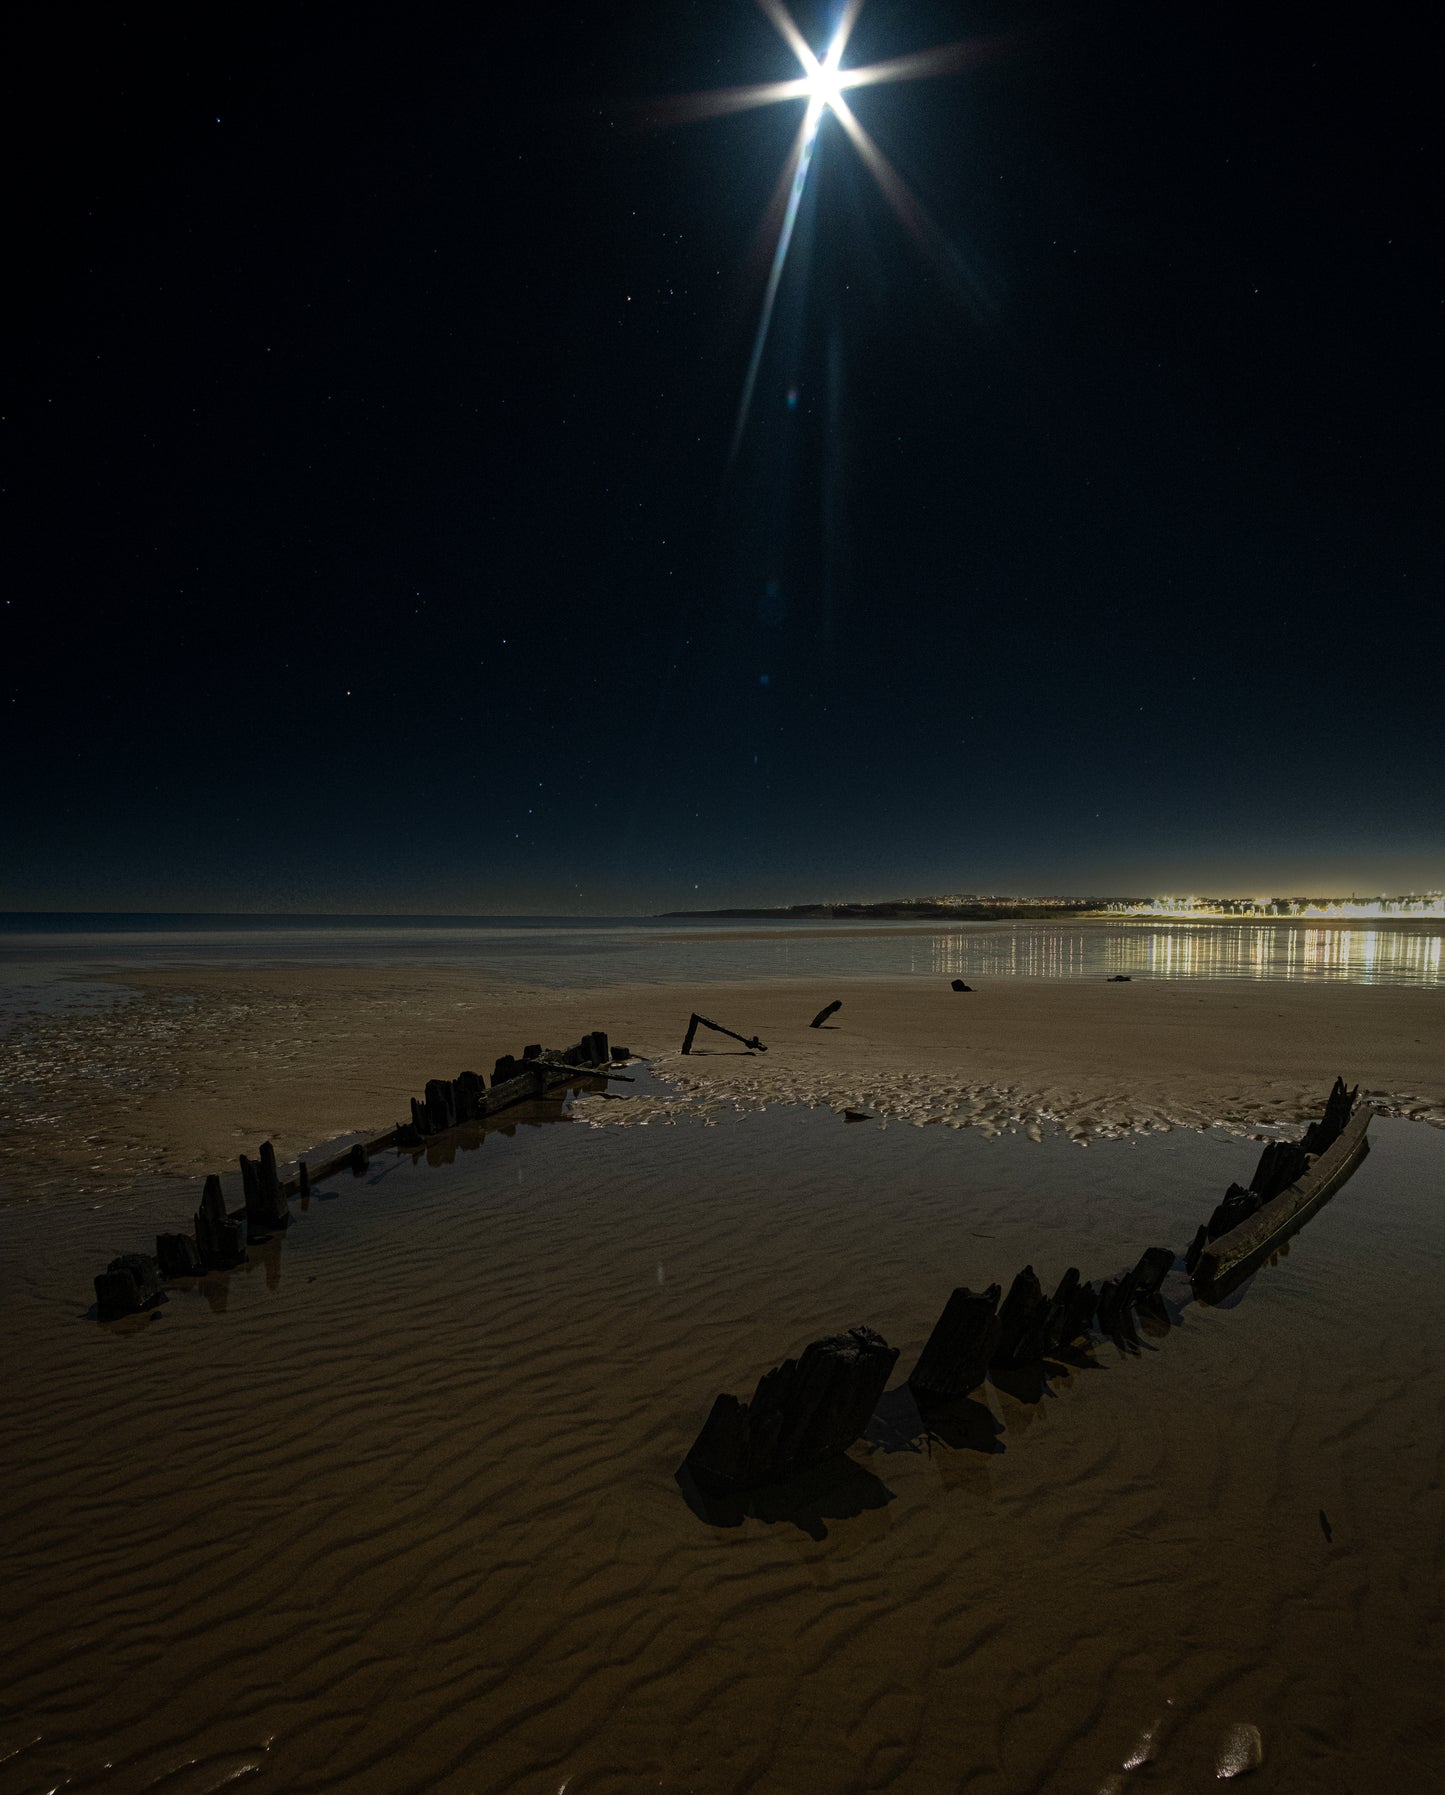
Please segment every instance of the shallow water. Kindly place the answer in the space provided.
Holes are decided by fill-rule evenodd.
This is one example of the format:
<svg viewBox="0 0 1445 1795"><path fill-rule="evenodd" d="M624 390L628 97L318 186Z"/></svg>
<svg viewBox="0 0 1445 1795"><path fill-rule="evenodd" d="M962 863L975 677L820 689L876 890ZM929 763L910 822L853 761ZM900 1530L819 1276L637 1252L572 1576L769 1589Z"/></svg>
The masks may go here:
<svg viewBox="0 0 1445 1795"><path fill-rule="evenodd" d="M922 1439L894 1393L844 1476L825 1477L733 1526L712 1526L688 1509L671 1476L718 1388L747 1392L760 1371L816 1336L865 1320L901 1349L899 1384L953 1283L1003 1280L1029 1259L1048 1283L1069 1263L1107 1276L1155 1242L1179 1244L1257 1150L1229 1136L1169 1134L1097 1147L843 1124L825 1113L773 1110L705 1125L518 1128L432 1167L399 1157L331 1187L243 1271L176 1292L159 1319L104 1330L83 1318L93 1271L189 1212L194 1189L158 1188L106 1204L37 1203L8 1212L3 1297L10 1334L0 1424L21 1468L0 1486L7 1550L0 1789L205 1790L255 1769L287 1789L736 1792L1203 1790L1261 1742L1260 1790L1426 1789L1445 1775L1438 1669L1445 1631L1438 1572L1445 1509L1437 1346L1445 1137L1406 1123L1376 1122L1363 1169L1227 1310L1187 1304L1134 1355L1108 1345L1041 1391L992 1389L968 1445Z"/></svg>
<svg viewBox="0 0 1445 1795"><path fill-rule="evenodd" d="M1108 976L1177 980L1218 979L1437 987L1445 985L1445 924L1398 925L1121 921L1102 918L1059 922L965 922L934 929L907 924L704 922L579 918L219 918L36 917L0 914L0 1035L53 1014L109 1006L116 988L98 981L146 970L297 967L443 967L482 973L501 982L555 989L608 985L906 975L967 977L973 974L1076 980Z"/></svg>

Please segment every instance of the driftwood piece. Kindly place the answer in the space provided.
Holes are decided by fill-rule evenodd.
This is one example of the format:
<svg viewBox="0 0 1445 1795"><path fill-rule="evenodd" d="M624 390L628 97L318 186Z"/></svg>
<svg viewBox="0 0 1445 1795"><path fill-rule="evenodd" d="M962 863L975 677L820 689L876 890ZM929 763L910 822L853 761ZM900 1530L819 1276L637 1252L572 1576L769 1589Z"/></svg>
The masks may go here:
<svg viewBox="0 0 1445 1795"><path fill-rule="evenodd" d="M1048 1314L1049 1306L1032 1266L1028 1265L1015 1277L999 1311L999 1333L991 1363L1004 1369L1035 1363L1043 1354L1043 1330Z"/></svg>
<svg viewBox="0 0 1445 1795"><path fill-rule="evenodd" d="M820 1028L827 1019L838 1012L842 1006L841 1000L834 1000L823 1009L814 1017L809 1026L814 1029Z"/></svg>
<svg viewBox="0 0 1445 1795"><path fill-rule="evenodd" d="M228 1218L219 1177L212 1175L206 1179L201 1200L194 1221L195 1238L203 1266L207 1269L226 1269L245 1262L246 1256L244 1222Z"/></svg>
<svg viewBox="0 0 1445 1795"><path fill-rule="evenodd" d="M1131 975L1112 975L1105 982L1132 982Z"/></svg>
<svg viewBox="0 0 1445 1795"><path fill-rule="evenodd" d="M1242 1274L1307 1219L1352 1172L1368 1151L1367 1131L1372 1112L1368 1105L1359 1109L1327 1150L1312 1161L1298 1180L1269 1202L1259 1206L1222 1235L1212 1235L1198 1256L1192 1277L1196 1290L1206 1292L1229 1277Z"/></svg>
<svg viewBox="0 0 1445 1795"><path fill-rule="evenodd" d="M756 1037L745 1037L697 1013L692 1013L681 1050L683 1056L691 1053L693 1041L698 1027L702 1026L738 1041L746 1047L759 1052L767 1052L766 1046Z"/></svg>
<svg viewBox="0 0 1445 1795"><path fill-rule="evenodd" d="M999 1334L998 1303L1001 1289L996 1283L980 1294L962 1286L952 1292L907 1381L917 1397L944 1401L965 1396L983 1382L995 1350Z"/></svg>
<svg viewBox="0 0 1445 1795"><path fill-rule="evenodd" d="M720 1394L683 1464L700 1488L711 1494L729 1494L784 1480L811 1465L843 1452L865 1430L899 1354L871 1329L860 1325L843 1334L811 1343L800 1356L764 1373L749 1404L729 1394Z"/></svg>
<svg viewBox="0 0 1445 1795"><path fill-rule="evenodd" d="M158 1269L155 1260L148 1255L127 1252L112 1260L106 1272L98 1275L94 1279L98 1320L108 1321L141 1311L155 1302L162 1294Z"/></svg>
<svg viewBox="0 0 1445 1795"><path fill-rule="evenodd" d="M155 1258L161 1278L168 1280L197 1275L204 1270L196 1242L191 1235L182 1233L163 1233L156 1236Z"/></svg>

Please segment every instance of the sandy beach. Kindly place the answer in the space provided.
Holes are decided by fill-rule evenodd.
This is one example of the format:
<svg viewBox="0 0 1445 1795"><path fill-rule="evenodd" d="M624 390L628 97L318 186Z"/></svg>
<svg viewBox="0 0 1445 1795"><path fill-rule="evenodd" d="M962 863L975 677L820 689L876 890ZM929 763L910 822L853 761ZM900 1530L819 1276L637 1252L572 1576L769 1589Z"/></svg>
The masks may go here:
<svg viewBox="0 0 1445 1795"><path fill-rule="evenodd" d="M1073 1144L840 1124L825 1112L780 1108L641 1130L538 1126L470 1134L322 1187L242 1270L177 1285L157 1318L103 1328L84 1318L89 1274L111 1254L179 1221L175 1188L10 1208L3 1292L11 1339L0 1420L19 1469L0 1490L7 1546L0 1791L203 1795L254 1775L281 1789L491 1795L815 1795L1204 1791L1255 1764L1250 1787L1316 1795L1433 1788L1441 1774L1439 1541L1445 1464L1429 1328L1445 1254L1437 1201L1445 1134L1402 1121L1376 1122L1374 1151L1351 1183L1228 1308L1200 1306L1177 1277L1133 1349L1106 1342L1032 1381L999 1374L942 1433L922 1427L901 1383L951 1285L1009 1278L1026 1259L1051 1281L1070 1263L1098 1278L1132 1261L1143 1243L1178 1242L1256 1149L1219 1130ZM690 1509L672 1475L718 1389L740 1390L808 1340L861 1321L880 1329L903 1356L868 1434L830 1471L722 1521Z"/></svg>
<svg viewBox="0 0 1445 1795"><path fill-rule="evenodd" d="M281 1789L462 1795L826 1795L1203 1791L1240 1773L1281 1795L1431 1788L1443 1774L1438 1564L1445 1458L1427 1314L1445 1271L1445 995L1437 988L1277 980L971 976L964 994L941 976L528 983L461 966L357 964L90 969L116 1000L28 1018L0 1039L3 1303L13 1335L0 1419L19 1468L0 1493L7 1539L0 1794L203 1795L261 1775ZM1337 1072L1359 1082L1377 1109L1371 1154L1344 1190L1222 1307L1198 1302L1178 1267L1133 1343L1104 1340L1026 1375L997 1373L946 1427L923 1422L903 1382L952 1286L1007 1282L1026 1261L1050 1284L1071 1264L1101 1280L1160 1243L1176 1250L1259 1152L1244 1136L1312 1115ZM189 1219L200 1178L271 1137L283 1158L394 1123L426 1080L597 1027L636 1053L635 1082L462 1131L319 1187L240 1269L177 1282L152 1314L101 1327L89 1307L94 1272ZM861 1322L881 1330L901 1360L865 1436L827 1471L724 1514L690 1506L673 1475L711 1404L818 1337ZM692 1008L767 1044L763 1054L704 1030L687 1059L677 1051Z"/></svg>
<svg viewBox="0 0 1445 1795"><path fill-rule="evenodd" d="M974 991L955 995L946 979L925 977L531 988L462 969L310 966L289 968L134 970L123 977L128 1002L0 1037L0 1187L9 1198L69 1190L105 1195L158 1175L193 1177L228 1167L268 1136L284 1159L349 1133L373 1134L396 1121L427 1078L480 1069L531 1041L562 1045L595 1026L647 1058L677 1088L669 1100L593 1107L609 1121L641 1120L665 1108L782 1102L861 1107L914 1122L1070 1134L1080 1140L1135 1130L1294 1121L1312 1112L1337 1072L1360 1084L1382 1111L1445 1125L1445 996L1438 989L1226 980L1105 982L973 976ZM677 1055L692 1008L765 1042L768 1053L749 1057L736 1043L704 1032L688 1060ZM832 999L844 1007L819 1031L807 1024Z"/></svg>

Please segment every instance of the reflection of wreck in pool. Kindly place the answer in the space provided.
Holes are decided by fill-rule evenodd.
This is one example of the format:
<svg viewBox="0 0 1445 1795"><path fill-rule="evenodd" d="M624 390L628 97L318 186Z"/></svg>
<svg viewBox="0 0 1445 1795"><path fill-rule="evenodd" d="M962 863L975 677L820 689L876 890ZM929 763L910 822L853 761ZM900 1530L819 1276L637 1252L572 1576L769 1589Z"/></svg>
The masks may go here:
<svg viewBox="0 0 1445 1795"><path fill-rule="evenodd" d="M461 1135L469 1130L478 1145L491 1118L524 1119L540 1100L560 1097L590 1082L595 1089L624 1076L611 1068L632 1058L627 1048L613 1048L605 1031L593 1031L564 1051L528 1046L520 1060L506 1054L496 1061L490 1087L482 1075L465 1070L454 1079L427 1080L423 1100L411 1099L411 1118L368 1142L354 1142L315 1166L300 1160L294 1176L282 1178L272 1143L262 1142L257 1160L239 1156L244 1204L228 1212L217 1175L207 1177L191 1235L158 1234L155 1254L123 1253L95 1278L95 1315L103 1322L121 1321L149 1310L165 1300L163 1285L245 1265L249 1248L281 1240L291 1220L290 1199L298 1196L306 1207L314 1184L348 1171L365 1177L373 1155L388 1149L425 1151L431 1164L449 1160Z"/></svg>
<svg viewBox="0 0 1445 1795"><path fill-rule="evenodd" d="M1167 1278L1188 1278L1194 1298L1222 1303L1321 1206L1350 1175L1366 1154L1370 1109L1337 1078L1320 1117L1297 1142L1268 1142L1247 1188L1233 1185L1183 1255L1165 1247L1147 1247L1133 1267L1096 1287L1071 1266L1048 1295L1030 1264L1018 1273L1000 1304L1000 1287L954 1289L902 1391L882 1392L897 1352L867 1327L814 1344L761 1377L751 1403L721 1394L677 1475L686 1495L692 1485L737 1499L749 1489L778 1486L805 1470L816 1480L830 1457L841 1473L843 1452L861 1435L881 1450L918 1449L919 1439L991 1452L1002 1450L972 1394L986 1379L1026 1406L1041 1399L1047 1378L1072 1362L1086 1365L1095 1338L1112 1339L1125 1350L1140 1351L1139 1333L1161 1339L1176 1324L1181 1306L1163 1293Z"/></svg>

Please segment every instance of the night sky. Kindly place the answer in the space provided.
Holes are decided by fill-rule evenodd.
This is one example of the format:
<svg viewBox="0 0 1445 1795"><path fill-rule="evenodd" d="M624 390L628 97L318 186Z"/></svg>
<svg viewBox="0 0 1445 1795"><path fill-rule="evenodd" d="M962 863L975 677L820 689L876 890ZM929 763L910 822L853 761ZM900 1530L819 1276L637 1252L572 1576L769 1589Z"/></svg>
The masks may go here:
<svg viewBox="0 0 1445 1795"><path fill-rule="evenodd" d="M1445 885L1440 74L1419 1L1334 13L1299 5L973 5L950 0L870 0L845 60L850 65L971 39L979 55L948 75L855 91L852 105L933 223L924 244L904 228L832 116L825 119L740 451L728 452L772 247L764 217L803 104L683 123L668 96L797 75L796 61L752 0L493 6L14 7L7 28L8 347L4 403L6 580L0 616L0 908L616 912L937 892L1374 891ZM798 23L821 50L831 15L799 4Z"/></svg>

